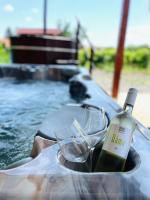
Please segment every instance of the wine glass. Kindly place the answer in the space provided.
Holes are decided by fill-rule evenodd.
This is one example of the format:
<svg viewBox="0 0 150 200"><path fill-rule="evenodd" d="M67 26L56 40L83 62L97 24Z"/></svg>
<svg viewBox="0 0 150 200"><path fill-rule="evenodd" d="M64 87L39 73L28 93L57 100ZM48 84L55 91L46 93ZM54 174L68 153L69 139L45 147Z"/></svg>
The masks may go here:
<svg viewBox="0 0 150 200"><path fill-rule="evenodd" d="M86 139L85 138L80 136L79 130L72 124L70 126L63 129L56 129L54 133L60 149L59 153L62 158L63 156L63 160L72 163L81 163L84 165L86 165L86 169L88 169L88 172L91 168L91 162L92 162L89 158L88 159L90 150ZM61 139L63 134L69 137L67 137L63 140Z"/></svg>
<svg viewBox="0 0 150 200"><path fill-rule="evenodd" d="M81 127L80 123L76 120L74 120L73 124L76 129L78 129L78 134L80 134L80 137L84 138L87 144L89 149L90 149L89 153L91 162L92 163L93 153L94 150L96 145L101 141L104 139L105 133L107 129L108 120L107 120L105 112L103 108L88 107L88 119L86 123L85 127ZM92 170L92 164L91 165L91 172Z"/></svg>
<svg viewBox="0 0 150 200"><path fill-rule="evenodd" d="M108 120L106 116L106 114L104 108L100 108L90 107L88 109L88 119L84 127L82 127L84 131L86 137L88 141L92 147L96 146L96 144L97 144L104 139L106 130L107 130Z"/></svg>

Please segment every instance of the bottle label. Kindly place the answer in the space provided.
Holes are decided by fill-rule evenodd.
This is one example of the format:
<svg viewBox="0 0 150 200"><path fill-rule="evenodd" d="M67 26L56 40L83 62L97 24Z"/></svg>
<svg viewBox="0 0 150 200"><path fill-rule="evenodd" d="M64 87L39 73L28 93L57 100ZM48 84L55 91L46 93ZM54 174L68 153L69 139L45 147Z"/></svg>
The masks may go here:
<svg viewBox="0 0 150 200"><path fill-rule="evenodd" d="M132 138L131 130L127 128L123 127L120 126L116 124L112 124L107 133L107 135L103 146L103 150L105 150L111 153L126 159L130 146L130 145Z"/></svg>

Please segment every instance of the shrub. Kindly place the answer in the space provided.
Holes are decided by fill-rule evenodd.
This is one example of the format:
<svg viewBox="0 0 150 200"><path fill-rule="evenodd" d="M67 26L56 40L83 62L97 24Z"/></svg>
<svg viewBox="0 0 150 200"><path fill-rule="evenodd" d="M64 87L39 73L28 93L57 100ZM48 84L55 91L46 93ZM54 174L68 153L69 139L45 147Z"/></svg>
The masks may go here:
<svg viewBox="0 0 150 200"><path fill-rule="evenodd" d="M130 65L135 66L139 68L147 68L149 64L150 58L150 50L149 48L145 46L140 46L142 47L130 47L125 49L124 56L124 64L126 65ZM97 49L95 52L94 58L94 62L95 66L100 67L101 67L104 65L113 65L115 61L116 48L106 48L104 49ZM87 63L88 57L90 55L89 49L84 50L82 49L79 54L80 63L83 65L86 65ZM87 51L87 55L88 55L87 57L86 54Z"/></svg>

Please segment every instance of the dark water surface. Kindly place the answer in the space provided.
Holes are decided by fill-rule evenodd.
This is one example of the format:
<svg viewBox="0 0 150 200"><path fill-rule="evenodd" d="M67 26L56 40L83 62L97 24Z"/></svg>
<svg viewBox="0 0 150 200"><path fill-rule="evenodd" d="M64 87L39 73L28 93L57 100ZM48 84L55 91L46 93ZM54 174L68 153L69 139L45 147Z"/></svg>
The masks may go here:
<svg viewBox="0 0 150 200"><path fill-rule="evenodd" d="M38 127L41 123L48 113L54 111L58 109L63 105L72 101L69 95L69 85L60 82L44 81L36 81L16 82L15 80L5 79L0 79L0 169L4 169L7 165L13 162L21 159L30 155L31 150L34 136Z"/></svg>

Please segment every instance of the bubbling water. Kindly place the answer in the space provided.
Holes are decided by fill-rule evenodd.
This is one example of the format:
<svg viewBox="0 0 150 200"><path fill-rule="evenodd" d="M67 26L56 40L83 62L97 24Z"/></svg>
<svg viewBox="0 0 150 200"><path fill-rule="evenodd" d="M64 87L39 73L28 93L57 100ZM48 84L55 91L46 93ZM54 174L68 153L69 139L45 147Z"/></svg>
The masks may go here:
<svg viewBox="0 0 150 200"><path fill-rule="evenodd" d="M67 103L73 102L69 94L69 86L66 84L61 82L45 81L33 81L17 82L13 79L0 79L0 168L4 169L7 165L26 157L30 155L31 150L35 133L41 123L48 113L56 110Z"/></svg>

